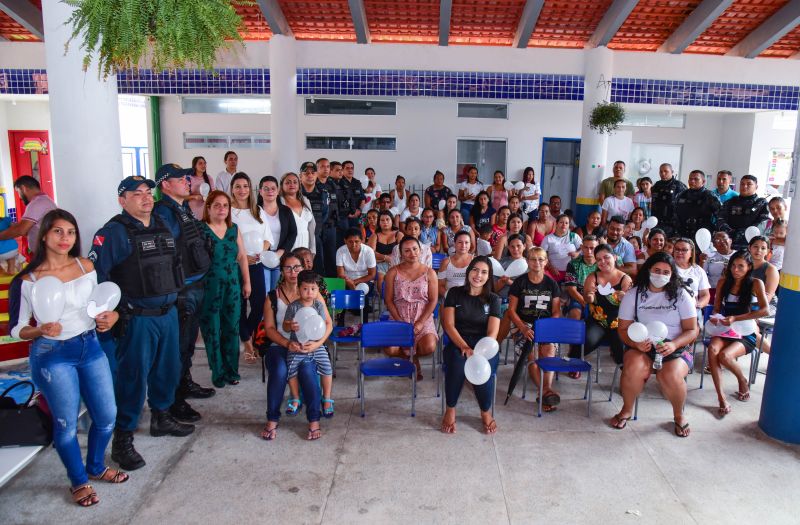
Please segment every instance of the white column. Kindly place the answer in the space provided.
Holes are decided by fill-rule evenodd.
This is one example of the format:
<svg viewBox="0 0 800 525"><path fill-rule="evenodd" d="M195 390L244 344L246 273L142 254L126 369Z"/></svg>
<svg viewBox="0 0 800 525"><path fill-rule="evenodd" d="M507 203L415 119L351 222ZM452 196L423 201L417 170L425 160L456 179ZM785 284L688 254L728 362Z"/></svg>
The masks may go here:
<svg viewBox="0 0 800 525"><path fill-rule="evenodd" d="M42 4L48 81L55 193L58 206L72 213L77 219L82 235L82 253L87 254L94 234L103 224L120 210L117 200L116 188L122 178L121 149L116 76L111 76L105 80L99 79L96 64L92 64L86 73L82 69L83 53L80 49L80 40L73 40L65 55L65 45L71 35L72 25L64 25L74 9L59 0L43 0Z"/></svg>
<svg viewBox="0 0 800 525"><path fill-rule="evenodd" d="M296 58L295 42L294 38L282 35L274 35L269 42L269 49L271 116L271 139L272 175L278 178L285 172L297 172L299 165L297 158L298 147L297 134L297 113L296 109L297 99Z"/></svg>
<svg viewBox="0 0 800 525"><path fill-rule="evenodd" d="M586 216L597 204L597 196L599 192L599 184L607 171L610 175L610 170L606 170L608 142L608 136L591 130L588 126L590 114L596 104L610 98L610 89L599 83L602 81L611 82L613 74L613 52L604 46L584 51L585 68L584 93L581 139L581 144L577 201L577 211L575 219L578 224L584 224Z"/></svg>

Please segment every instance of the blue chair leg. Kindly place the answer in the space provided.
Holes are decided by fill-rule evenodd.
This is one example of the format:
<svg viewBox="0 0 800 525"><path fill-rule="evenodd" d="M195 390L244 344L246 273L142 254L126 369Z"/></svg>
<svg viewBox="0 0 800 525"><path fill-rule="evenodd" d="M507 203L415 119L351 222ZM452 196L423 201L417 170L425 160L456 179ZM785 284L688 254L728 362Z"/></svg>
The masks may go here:
<svg viewBox="0 0 800 525"><path fill-rule="evenodd" d="M599 348L595 348L596 356L595 377L595 383L599 383L600 358L600 352Z"/></svg>
<svg viewBox="0 0 800 525"><path fill-rule="evenodd" d="M494 411L496 402L497 382L497 375L496 373L492 375L492 379L494 380L492 400L492 417L494 417Z"/></svg>
<svg viewBox="0 0 800 525"><path fill-rule="evenodd" d="M590 417L591 413L592 395L592 394L591 371L592 370L590 370L587 375L588 375L587 380L588 399L587 406L587 417Z"/></svg>
<svg viewBox="0 0 800 525"><path fill-rule="evenodd" d="M700 383L699 389L703 389L705 370L707 359L708 348L704 341L704 345L701 362Z"/></svg>
<svg viewBox="0 0 800 525"><path fill-rule="evenodd" d="M635 402L635 406L633 419L634 421L638 419L638 412L639 402L639 398L638 395Z"/></svg>
<svg viewBox="0 0 800 525"><path fill-rule="evenodd" d="M416 373L412 374L412 388L411 411L411 417L415 417L415 400L417 395L416 382Z"/></svg>
<svg viewBox="0 0 800 525"><path fill-rule="evenodd" d="M363 373L359 372L359 380L360 390L361 396L360 395L361 414L361 418L365 417L365 402L364 381L364 377Z"/></svg>
<svg viewBox="0 0 800 525"><path fill-rule="evenodd" d="M538 397L538 417L542 418L543 396L541 390L541 388L544 382L544 370L540 368L540 391Z"/></svg>
<svg viewBox="0 0 800 525"><path fill-rule="evenodd" d="M612 399L615 384L619 373L621 369L621 365L617 365L615 368L612 378L608 400L610 402Z"/></svg>

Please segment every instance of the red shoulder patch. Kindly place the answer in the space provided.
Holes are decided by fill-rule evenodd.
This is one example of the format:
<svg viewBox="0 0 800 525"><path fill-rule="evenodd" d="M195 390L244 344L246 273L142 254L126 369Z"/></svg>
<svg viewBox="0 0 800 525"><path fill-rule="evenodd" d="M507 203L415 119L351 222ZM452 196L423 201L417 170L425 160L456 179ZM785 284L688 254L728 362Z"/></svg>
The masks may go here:
<svg viewBox="0 0 800 525"><path fill-rule="evenodd" d="M95 235L94 239L93 240L93 245L96 246L102 246L104 242L104 236L99 235Z"/></svg>

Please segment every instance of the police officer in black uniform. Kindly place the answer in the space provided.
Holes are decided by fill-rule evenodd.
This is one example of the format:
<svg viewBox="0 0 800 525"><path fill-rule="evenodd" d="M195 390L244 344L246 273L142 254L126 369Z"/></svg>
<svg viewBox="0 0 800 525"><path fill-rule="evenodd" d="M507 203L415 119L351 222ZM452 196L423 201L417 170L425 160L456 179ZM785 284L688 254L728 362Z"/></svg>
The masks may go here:
<svg viewBox="0 0 800 525"><path fill-rule="evenodd" d="M674 220L675 230L678 235L688 238L694 241L697 230L704 228L713 233L717 214L721 207L719 200L711 191L705 188L705 173L700 170L694 170L689 174L688 183L688 189L678 194L675 203L675 215Z"/></svg>
<svg viewBox="0 0 800 525"><path fill-rule="evenodd" d="M186 436L194 432L194 425L177 422L168 410L173 404L180 373L180 355L178 343L178 322L175 301L184 281L180 257L175 240L167 224L152 212L154 204L152 193L154 182L139 176L128 176L118 185L118 201L123 209L122 213L114 217L96 233L89 256L94 263L99 282L112 281L120 287L122 296L118 309L120 320L115 324L117 373L115 380L117 415L112 446L112 457L124 470L134 470L145 466L144 458L134 449L133 438L146 397L151 410L150 435Z"/></svg>
<svg viewBox="0 0 800 525"><path fill-rule="evenodd" d="M344 243L342 238L343 232L339 228L340 209L344 204L344 199L339 182L341 175L341 163L335 161L331 162L323 158L317 160L317 175L318 181L328 192L330 200L328 218L322 231L324 266L325 264L325 277L337 277L336 260L336 251Z"/></svg>
<svg viewBox="0 0 800 525"><path fill-rule="evenodd" d="M675 218L675 213L674 208L677 195L686 190L687 186L674 177L672 166L668 162L660 165L659 170L660 180L655 183L652 188L652 213L658 220L658 227L664 230L668 237L674 236L675 228L674 222Z"/></svg>
<svg viewBox="0 0 800 525"><path fill-rule="evenodd" d="M188 404L186 398L208 398L215 394L214 388L204 388L192 380L191 371L192 360L199 331L199 311L202 304L204 292L204 277L211 264L211 240L205 235L200 227L200 222L195 219L186 200L190 193L187 171L174 164L167 164L158 169L155 182L163 197L155 204L154 213L164 220L176 241L186 279L177 299L179 330L179 343L181 362L180 382L175 395L175 402L169 410L176 419L192 422L200 419L201 415Z"/></svg>
<svg viewBox="0 0 800 525"><path fill-rule="evenodd" d="M360 227L361 208L365 202L366 198L363 187L360 181L353 176L354 172L354 161L346 160L342 163L343 173L340 183L346 201L347 223L346 228L340 214L340 223L345 229Z"/></svg>
<svg viewBox="0 0 800 525"><path fill-rule="evenodd" d="M756 194L758 182L756 177L752 175L746 175L741 177L739 195L731 198L724 203L718 217L717 230L727 232L732 240L733 250L746 249L748 244L745 234L746 229L751 226L756 226L763 232L764 223L769 219L768 202Z"/></svg>
<svg viewBox="0 0 800 525"><path fill-rule="evenodd" d="M330 198L327 191L317 180L317 167L315 163L307 161L301 165L300 172L301 185L300 188L302 193L309 201L315 221L315 244L317 252L314 259L314 271L321 275L324 274L324 263L322 235L323 227L328 218Z"/></svg>

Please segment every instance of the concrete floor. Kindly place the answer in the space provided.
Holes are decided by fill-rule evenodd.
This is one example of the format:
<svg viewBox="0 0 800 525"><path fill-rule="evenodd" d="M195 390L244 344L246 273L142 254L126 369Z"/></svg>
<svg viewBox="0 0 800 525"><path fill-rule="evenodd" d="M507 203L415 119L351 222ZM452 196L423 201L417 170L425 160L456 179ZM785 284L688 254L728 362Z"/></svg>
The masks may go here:
<svg viewBox="0 0 800 525"><path fill-rule="evenodd" d="M53 448L42 453L0 492L0 522L5 524L94 523L457 523L529 523L553 520L563 523L799 523L800 448L770 440L756 426L765 376L760 375L749 403L731 400L734 411L721 422L714 417L716 400L709 375L704 390L698 390L699 374L689 376L690 392L686 410L693 431L687 440L672 435L671 412L652 379L640 403L640 418L618 432L606 424L622 403L618 394L611 403L606 400L613 366L604 348L600 384L596 385L591 418L587 419L582 394L584 382L563 378L557 383L563 399L558 411L536 419L530 392L526 401L514 396L508 406L497 406L498 433L492 437L483 436L472 391L465 387L460 406L457 435L440 434L440 406L428 361L419 391L416 418L409 417L409 382L397 379L367 381L367 418L361 419L355 392L355 352L342 351L335 383L336 417L322 422L324 437L318 442L305 442L306 419L283 417L276 442L263 442L257 435L264 423L265 393L258 366L242 365L242 384L220 390L214 398L192 402L205 416L194 434L186 438L148 436L149 415L145 412L135 444L148 462L123 486L95 485L102 503L87 510L71 504L64 470ZM195 360L195 379L209 385L209 372L201 349ZM501 366L498 397L502 404L511 370L511 365ZM736 391L735 378L726 373L726 392Z"/></svg>

